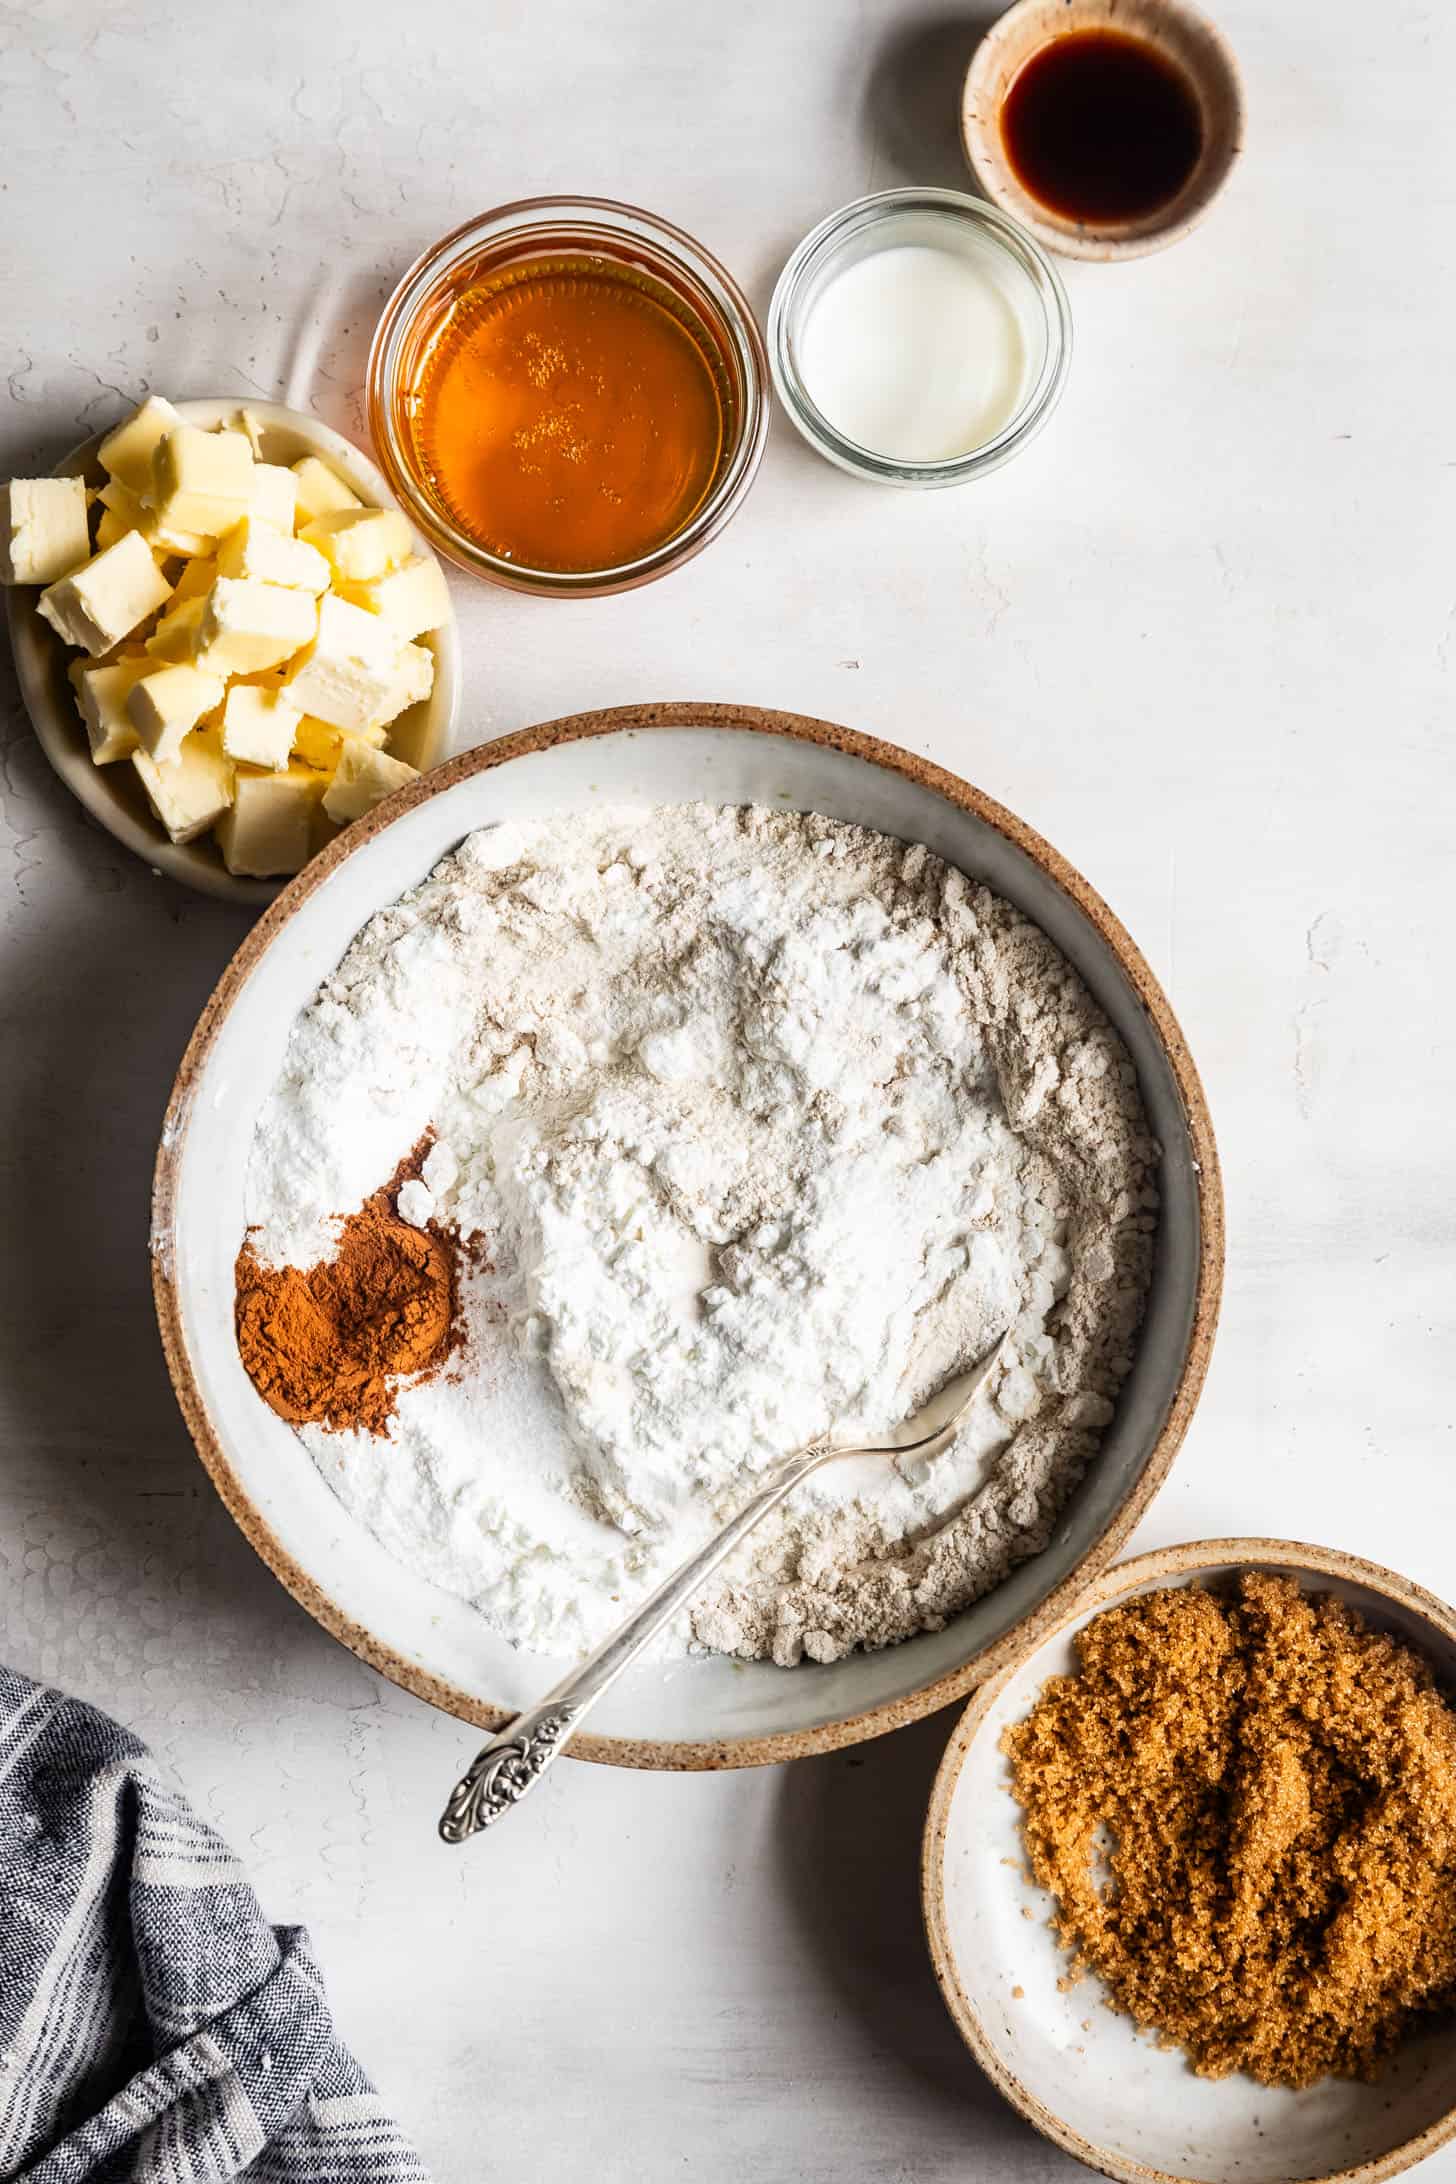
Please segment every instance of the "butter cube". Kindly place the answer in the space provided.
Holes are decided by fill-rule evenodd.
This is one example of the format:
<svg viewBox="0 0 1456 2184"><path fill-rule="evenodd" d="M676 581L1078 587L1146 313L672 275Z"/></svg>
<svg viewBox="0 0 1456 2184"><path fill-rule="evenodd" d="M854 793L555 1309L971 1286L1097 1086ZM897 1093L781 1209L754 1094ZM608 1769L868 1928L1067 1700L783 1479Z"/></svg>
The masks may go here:
<svg viewBox="0 0 1456 2184"><path fill-rule="evenodd" d="M235 682L227 692L222 718L222 745L225 755L234 761L276 770L286 769L302 717L281 690Z"/></svg>
<svg viewBox="0 0 1456 2184"><path fill-rule="evenodd" d="M297 718L292 750L308 765L330 775L334 771L342 743L342 736L339 730L309 714ZM378 736L381 742L385 731L381 729Z"/></svg>
<svg viewBox="0 0 1456 2184"><path fill-rule="evenodd" d="M286 467L257 461L253 473L253 497L250 514L289 536L295 530L297 483L294 473Z"/></svg>
<svg viewBox="0 0 1456 2184"><path fill-rule="evenodd" d="M214 673L256 673L289 659L314 638L319 612L312 593L251 579L236 579L221 575L206 598L195 658L197 664Z"/></svg>
<svg viewBox="0 0 1456 2184"><path fill-rule="evenodd" d="M242 434L212 433L183 423L166 432L154 452L149 504L162 525L217 537L227 532L248 513L253 495L251 446Z"/></svg>
<svg viewBox="0 0 1456 2184"><path fill-rule="evenodd" d="M77 659L68 670L94 764L105 765L131 755L138 747L138 736L125 706L132 687L154 665L144 653L99 664Z"/></svg>
<svg viewBox="0 0 1456 2184"><path fill-rule="evenodd" d="M81 567L51 584L40 596L37 608L64 642L79 647L95 657L108 652L168 599L173 589L160 570L144 538L130 531Z"/></svg>
<svg viewBox="0 0 1456 2184"><path fill-rule="evenodd" d="M96 544L97 551L102 551L114 544L133 527L112 509L103 506L97 525Z"/></svg>
<svg viewBox="0 0 1456 2184"><path fill-rule="evenodd" d="M296 521L302 529L322 515L334 511L362 507L359 498L331 467L315 456L307 456L294 463L292 468L296 483Z"/></svg>
<svg viewBox="0 0 1456 2184"><path fill-rule="evenodd" d="M449 617L449 597L445 580L438 563L431 558L413 557L400 566L369 581L342 583L340 594L350 602L376 614L391 624L400 640L405 642L442 625Z"/></svg>
<svg viewBox="0 0 1456 2184"><path fill-rule="evenodd" d="M408 644L400 650L391 690L374 714L369 727L381 731L378 736L367 735L367 740L382 741L384 729L410 706L429 696L433 686L434 656L423 646Z"/></svg>
<svg viewBox="0 0 1456 2184"><path fill-rule="evenodd" d="M145 750L138 750L131 759L154 811L174 842L187 843L202 834L226 813L233 799L234 769L211 734L201 733L188 737L174 762L160 766Z"/></svg>
<svg viewBox="0 0 1456 2184"><path fill-rule="evenodd" d="M125 528L138 530L155 551L187 557L208 554L215 550L216 538L162 522L144 500L118 479L110 479L99 495L104 507L119 519Z"/></svg>
<svg viewBox="0 0 1456 2184"><path fill-rule="evenodd" d="M264 426L256 414L245 406L237 411L231 429L239 430L248 438L255 460L261 464L263 457Z"/></svg>
<svg viewBox="0 0 1456 2184"><path fill-rule="evenodd" d="M302 527L300 535L326 557L339 579L358 583L379 577L410 558L413 542L409 522L396 510L357 508L330 511Z"/></svg>
<svg viewBox="0 0 1456 2184"><path fill-rule="evenodd" d="M206 608L206 597L193 596L169 608L146 641L146 650L153 659L175 664L193 663L200 639L203 618Z"/></svg>
<svg viewBox="0 0 1456 2184"><path fill-rule="evenodd" d="M229 872L263 877L298 872L310 856L313 823L324 778L303 767L292 767L283 772L236 776L234 803L218 822L217 837Z"/></svg>
<svg viewBox="0 0 1456 2184"><path fill-rule="evenodd" d="M226 687L220 679L189 665L149 665L147 671L134 685L126 700L127 713L144 749L160 767L176 762L186 738L208 712L222 704Z"/></svg>
<svg viewBox="0 0 1456 2184"><path fill-rule="evenodd" d="M287 677L287 686L297 707L348 733L367 727L392 700L399 678L400 643L392 628L381 619L329 593L320 601L317 636Z"/></svg>
<svg viewBox="0 0 1456 2184"><path fill-rule="evenodd" d="M217 556L218 573L231 578L249 578L317 594L327 590L330 580L329 563L314 547L259 520L255 515L248 517L224 538Z"/></svg>
<svg viewBox="0 0 1456 2184"><path fill-rule="evenodd" d="M344 736L334 777L322 799L325 814L341 827L361 817L398 788L418 777L418 770L373 748L359 737Z"/></svg>
<svg viewBox="0 0 1456 2184"><path fill-rule="evenodd" d="M160 397L153 396L146 399L132 415L102 441L97 457L111 478L118 480L135 495L141 496L151 489L153 455L164 434L183 422L171 403Z"/></svg>
<svg viewBox="0 0 1456 2184"><path fill-rule="evenodd" d="M189 600L200 598L209 591L219 572L216 560L200 555L185 562L177 578L169 605L169 612Z"/></svg>
<svg viewBox="0 0 1456 2184"><path fill-rule="evenodd" d="M17 479L0 489L0 583L49 585L91 558L86 490L83 480L74 476L33 480Z"/></svg>

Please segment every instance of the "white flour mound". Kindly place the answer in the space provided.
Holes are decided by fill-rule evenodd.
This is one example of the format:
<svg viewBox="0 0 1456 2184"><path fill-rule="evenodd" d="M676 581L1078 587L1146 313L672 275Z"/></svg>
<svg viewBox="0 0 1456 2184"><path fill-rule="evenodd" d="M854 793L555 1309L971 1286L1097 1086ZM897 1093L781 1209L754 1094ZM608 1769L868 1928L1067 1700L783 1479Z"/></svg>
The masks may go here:
<svg viewBox="0 0 1456 2184"><path fill-rule="evenodd" d="M402 1389L388 1437L305 1428L301 1436L338 1495L402 1562L461 1596L522 1647L559 1654L586 1649L741 1502L765 1463L833 1427L887 1428L1014 1326L1005 1368L950 1452L918 1470L860 1461L828 1468L763 1525L675 1635L673 1648L821 1662L940 1626L1040 1547L1111 1416L1144 1305L1156 1222L1155 1159L1129 1058L1076 974L1038 928L922 849L815 816L691 804L481 831L364 930L292 1030L283 1074L260 1120L249 1172L249 1216L262 1259L305 1266L329 1255L337 1229L427 1131L436 1139L421 1183L404 1187L400 1213L476 1240L461 1266L466 1348L446 1375Z"/></svg>

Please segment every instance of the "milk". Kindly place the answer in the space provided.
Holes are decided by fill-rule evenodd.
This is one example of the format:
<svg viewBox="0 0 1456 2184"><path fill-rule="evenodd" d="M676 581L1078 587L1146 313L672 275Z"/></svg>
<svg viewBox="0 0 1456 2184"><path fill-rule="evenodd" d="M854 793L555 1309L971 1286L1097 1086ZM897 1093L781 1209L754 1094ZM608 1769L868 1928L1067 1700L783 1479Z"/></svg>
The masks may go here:
<svg viewBox="0 0 1456 2184"><path fill-rule="evenodd" d="M933 463L964 456L994 438L1019 408L1028 378L1028 350L1020 318L995 256L975 243L904 242L873 250L828 278L810 303L798 347L801 383L825 419L846 439L887 459L909 464Z"/></svg>

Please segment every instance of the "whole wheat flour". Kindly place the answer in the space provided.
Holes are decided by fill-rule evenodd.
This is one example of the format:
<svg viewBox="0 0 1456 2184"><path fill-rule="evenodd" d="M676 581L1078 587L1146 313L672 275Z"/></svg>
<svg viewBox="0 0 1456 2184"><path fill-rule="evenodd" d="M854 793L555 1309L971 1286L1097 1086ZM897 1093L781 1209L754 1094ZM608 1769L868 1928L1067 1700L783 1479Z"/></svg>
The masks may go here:
<svg viewBox="0 0 1456 2184"><path fill-rule="evenodd" d="M673 1637L673 1648L821 1662L940 1626L1040 1547L1109 1421L1144 1306L1156 1219L1155 1160L1129 1056L1052 942L1006 903L917 847L815 816L688 804L477 832L420 886L370 922L292 1029L283 1072L259 1123L248 1176L252 1250L264 1264L313 1266L412 1144L434 1136L421 1177L399 1191L398 1213L459 1238L463 1348L449 1371L400 1388L385 1432L299 1430L336 1493L402 1562L460 1595L523 1647L560 1654L587 1648L739 1503L765 1463L833 1426L887 1427L1012 1327L1004 1369L951 1451L918 1469L852 1462L828 1468L764 1524Z"/></svg>

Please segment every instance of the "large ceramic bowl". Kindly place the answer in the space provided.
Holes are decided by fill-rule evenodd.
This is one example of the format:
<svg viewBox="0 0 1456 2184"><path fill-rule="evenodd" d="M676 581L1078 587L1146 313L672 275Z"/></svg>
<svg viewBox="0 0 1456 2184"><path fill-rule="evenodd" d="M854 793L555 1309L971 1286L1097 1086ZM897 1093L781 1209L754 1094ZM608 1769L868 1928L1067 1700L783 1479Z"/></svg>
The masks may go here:
<svg viewBox="0 0 1456 2184"><path fill-rule="evenodd" d="M1027 1715L1048 1678L1073 1671L1075 1634L1103 1610L1160 1587L1220 1583L1249 1568L1293 1576L1307 1592L1333 1594L1425 1654L1449 1689L1456 1690L1456 1612L1405 1578L1338 1551L1263 1539L1222 1539L1161 1550L1112 1570L973 1700L946 1750L932 1795L924 1844L923 1903L932 1958L950 2012L973 2054L1004 2095L1044 2134L1088 2166L1126 2184L1382 2184L1456 2136L1456 2048L1448 2022L1412 2038L1374 2085L1329 2079L1301 2093L1263 2087L1244 2075L1211 2081L1194 2075L1180 2051L1161 2049L1128 2020L1100 2005L1094 1980L1063 1989L1067 1963L1047 1923L1051 1899L1025 1879L1019 1817L1000 1743L1006 1729Z"/></svg>
<svg viewBox="0 0 1456 2184"><path fill-rule="evenodd" d="M5 596L16 674L39 742L54 771L100 825L151 866L194 890L230 901L262 906L279 893L282 880L231 875L211 832L190 843L172 843L151 810L130 763L93 764L66 670L78 655L40 618L35 587L14 587ZM352 443L314 416L278 404L230 399L192 399L175 404L184 421L209 430L247 409L260 427L263 460L287 465L313 453L330 464L367 506L394 507L394 500L380 470ZM422 770L434 765L447 751L459 695L459 644L453 616L420 640L434 655L435 673L431 695L392 723L387 746L391 754ZM57 466L57 475L78 475L96 485L106 481L96 456L104 435L95 435ZM413 550L428 555L430 545L416 532Z"/></svg>
<svg viewBox="0 0 1456 2184"><path fill-rule="evenodd" d="M399 793L316 858L249 935L209 1003L183 1061L165 1125L155 1184L153 1266L161 1329L177 1394L201 1456L230 1510L281 1580L329 1630L387 1675L450 1712L492 1728L538 1697L567 1664L517 1652L468 1607L397 1564L333 1495L288 1428L262 1403L240 1365L233 1329L233 1265L243 1230L244 1175L255 1118L278 1069L293 1019L369 917L418 881L471 829L507 818L543 819L620 802L758 802L822 813L925 845L1019 904L1071 958L1128 1043L1162 1154L1163 1213L1153 1289L1139 1353L1099 1459L1065 1510L1047 1549L945 1629L881 1652L791 1670L718 1658L633 1668L571 1747L579 1755L640 1766L710 1767L778 1760L876 1735L948 1702L1003 1663L1032 1626L1061 1615L1076 1591L1111 1559L1167 1472L1200 1391L1214 1331L1222 1267L1222 1215L1215 1147L1198 1078L1165 1000L1130 939L1087 884L1021 822L960 780L894 748L817 721L732 707L667 705L580 716L519 734L462 756Z"/></svg>

